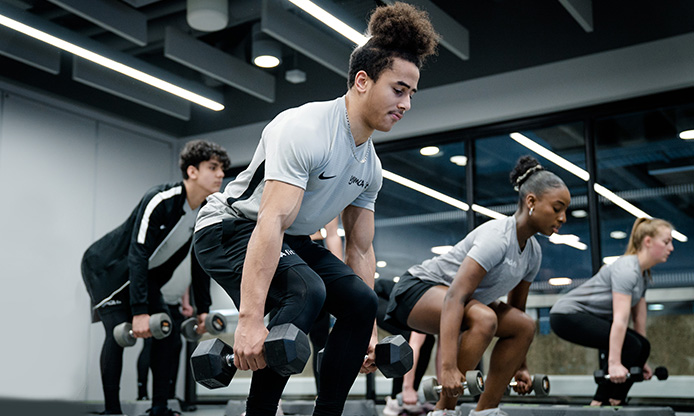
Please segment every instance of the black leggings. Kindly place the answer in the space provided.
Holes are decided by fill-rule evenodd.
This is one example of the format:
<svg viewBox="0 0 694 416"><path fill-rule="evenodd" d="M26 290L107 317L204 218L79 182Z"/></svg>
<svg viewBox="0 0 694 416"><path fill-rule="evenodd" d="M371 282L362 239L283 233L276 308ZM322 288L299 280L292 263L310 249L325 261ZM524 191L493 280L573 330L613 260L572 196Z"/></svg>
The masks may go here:
<svg viewBox="0 0 694 416"><path fill-rule="evenodd" d="M101 376L104 395L106 414L122 414L119 396L120 384L123 362L123 348L118 345L113 335L113 329L120 323L133 321L128 301L117 305L100 307L97 311L105 329L106 334L100 357ZM153 385L152 406L166 408L169 390L169 380L171 363L174 358L173 337L169 336L160 340L152 339L151 366L153 377ZM151 310L150 313L164 312L169 313L164 305L160 304L156 309Z"/></svg>
<svg viewBox="0 0 694 416"><path fill-rule="evenodd" d="M610 320L586 313L564 314L555 314L550 314L550 323L553 331L560 337L566 340L586 347L609 351L609 336L612 324ZM650 353L650 344L647 339L632 329L627 328L621 356L622 365L628 369L632 367L644 367ZM610 399L619 400L624 402L634 381L628 380L624 383L616 384L610 382L599 384L593 399L608 405Z"/></svg>
<svg viewBox="0 0 694 416"><path fill-rule="evenodd" d="M266 305L266 312L277 309L267 328L290 322L308 334L323 308L335 317L336 321L328 337L320 370L320 387L313 415L341 415L350 389L356 379L369 343L377 311L377 296L348 266L333 255L325 248L311 241L308 236L295 237L285 236L278 267L269 289ZM200 263L207 273L221 285L238 307L240 299L240 274L247 244L255 223L243 219L210 226L195 233L195 250ZM274 415L283 390L289 379L268 368L253 372L250 391L247 401L247 416Z"/></svg>
<svg viewBox="0 0 694 416"><path fill-rule="evenodd" d="M183 344L181 338L181 334L180 327L185 318L181 313L179 309L179 305L173 304L168 305L172 322L172 330L170 335L171 341L170 347L173 349L172 353L174 358L170 363L169 386L168 399L175 399L177 377L179 369L180 359L180 355ZM147 396L147 391L148 375L151 365L151 351L153 338L144 339L142 348L138 358L137 365L138 398Z"/></svg>

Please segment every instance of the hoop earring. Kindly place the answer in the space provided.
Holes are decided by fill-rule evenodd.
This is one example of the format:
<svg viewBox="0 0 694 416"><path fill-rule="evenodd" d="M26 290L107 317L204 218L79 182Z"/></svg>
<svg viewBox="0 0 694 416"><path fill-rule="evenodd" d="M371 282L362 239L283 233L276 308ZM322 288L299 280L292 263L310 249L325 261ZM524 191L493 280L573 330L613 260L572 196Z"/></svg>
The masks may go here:
<svg viewBox="0 0 694 416"><path fill-rule="evenodd" d="M535 207L531 207L529 210L529 216L532 216L534 208Z"/></svg>

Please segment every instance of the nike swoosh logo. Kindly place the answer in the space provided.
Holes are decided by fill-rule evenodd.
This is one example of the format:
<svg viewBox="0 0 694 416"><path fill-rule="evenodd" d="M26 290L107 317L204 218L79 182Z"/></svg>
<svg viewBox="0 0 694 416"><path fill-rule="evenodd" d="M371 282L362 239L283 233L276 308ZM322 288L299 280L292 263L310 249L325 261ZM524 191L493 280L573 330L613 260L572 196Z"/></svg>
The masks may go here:
<svg viewBox="0 0 694 416"><path fill-rule="evenodd" d="M331 179L336 177L336 175L330 176L325 176L324 173L326 172L321 172L318 177L319 179L324 180Z"/></svg>

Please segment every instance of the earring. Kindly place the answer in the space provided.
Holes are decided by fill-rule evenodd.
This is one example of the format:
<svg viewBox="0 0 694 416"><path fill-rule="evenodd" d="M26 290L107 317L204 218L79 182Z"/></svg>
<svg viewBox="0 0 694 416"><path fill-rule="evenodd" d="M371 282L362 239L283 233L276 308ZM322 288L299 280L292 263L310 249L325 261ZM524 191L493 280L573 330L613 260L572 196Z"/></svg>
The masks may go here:
<svg viewBox="0 0 694 416"><path fill-rule="evenodd" d="M532 216L534 208L535 207L531 207L529 210L529 216Z"/></svg>

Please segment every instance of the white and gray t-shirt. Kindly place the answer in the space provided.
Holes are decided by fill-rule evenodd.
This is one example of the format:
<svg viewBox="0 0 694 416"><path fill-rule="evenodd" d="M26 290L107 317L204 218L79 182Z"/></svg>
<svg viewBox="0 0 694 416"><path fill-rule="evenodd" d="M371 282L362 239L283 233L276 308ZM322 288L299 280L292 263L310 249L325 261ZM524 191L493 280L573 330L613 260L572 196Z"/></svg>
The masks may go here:
<svg viewBox="0 0 694 416"><path fill-rule="evenodd" d="M521 251L517 238L515 217L511 216L503 219L490 220L475 229L453 247L449 252L425 261L421 264L412 267L407 271L417 278L450 286L465 257L470 257L486 270L486 274L471 297L484 304L488 304L507 294L523 280L532 282L539 270L542 258L540 246L533 235L527 240L525 248Z"/></svg>
<svg viewBox="0 0 694 416"><path fill-rule="evenodd" d="M373 211L377 194L382 184L382 169L371 139L356 148L349 126L344 96L331 101L310 103L282 112L266 126L249 167L228 184L223 192L213 194L207 198L207 204L201 208L196 225L196 231L228 218L241 216L256 221L265 180L276 180L302 188L305 192L297 217L286 233L292 235L311 235L338 215L345 207L352 205Z"/></svg>
<svg viewBox="0 0 694 416"><path fill-rule="evenodd" d="M646 280L641 269L636 255L624 255L611 264L602 267L597 274L581 285L569 292L558 300L549 312L558 314L587 313L606 318L611 320L613 316L613 292L624 294L631 296L631 307L635 306L646 293Z"/></svg>

